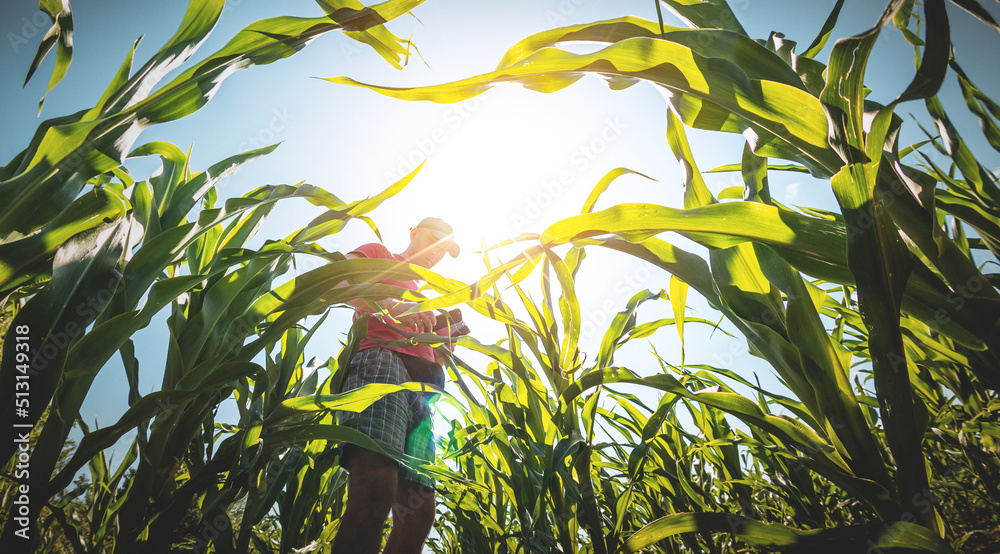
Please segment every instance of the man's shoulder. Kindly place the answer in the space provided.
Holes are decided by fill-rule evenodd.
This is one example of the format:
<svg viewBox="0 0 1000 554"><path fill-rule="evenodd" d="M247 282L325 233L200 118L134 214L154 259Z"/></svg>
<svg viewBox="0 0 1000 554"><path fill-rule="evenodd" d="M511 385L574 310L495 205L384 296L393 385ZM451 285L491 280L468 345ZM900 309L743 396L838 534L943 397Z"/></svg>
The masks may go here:
<svg viewBox="0 0 1000 554"><path fill-rule="evenodd" d="M393 259L393 255L383 244L375 242L376 243L368 243L354 248L351 252L363 255L364 257L371 258Z"/></svg>

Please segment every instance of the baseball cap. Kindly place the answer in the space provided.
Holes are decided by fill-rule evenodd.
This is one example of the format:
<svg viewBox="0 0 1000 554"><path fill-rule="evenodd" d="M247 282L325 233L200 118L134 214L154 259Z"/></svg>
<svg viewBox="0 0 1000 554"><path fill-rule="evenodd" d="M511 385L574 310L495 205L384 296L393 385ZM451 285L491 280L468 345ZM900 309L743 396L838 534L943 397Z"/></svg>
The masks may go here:
<svg viewBox="0 0 1000 554"><path fill-rule="evenodd" d="M444 240L448 245L448 252L453 258L458 256L460 252L460 247L454 240L454 232L452 227L442 219L434 217L427 217L417 224L416 228L423 228L431 231L434 236L440 240Z"/></svg>

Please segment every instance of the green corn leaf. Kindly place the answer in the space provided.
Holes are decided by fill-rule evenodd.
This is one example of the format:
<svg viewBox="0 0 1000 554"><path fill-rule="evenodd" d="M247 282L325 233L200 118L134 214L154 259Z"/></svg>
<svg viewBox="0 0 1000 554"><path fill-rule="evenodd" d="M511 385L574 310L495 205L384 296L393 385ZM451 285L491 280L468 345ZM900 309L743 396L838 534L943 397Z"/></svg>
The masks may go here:
<svg viewBox="0 0 1000 554"><path fill-rule="evenodd" d="M926 45L915 76L905 90L890 105L896 104L908 100L933 97L941 87L945 77L950 57L951 44L947 13L943 0L924 1L925 19L928 23L926 30Z"/></svg>
<svg viewBox="0 0 1000 554"><path fill-rule="evenodd" d="M1000 151L1000 128L997 124L996 118L1000 118L1000 106L987 96L977 87L971 81L955 60L951 59L949 63L950 67L954 70L962 92L963 97L969 110L976 116L979 121L984 134L990 144L995 150Z"/></svg>
<svg viewBox="0 0 1000 554"><path fill-rule="evenodd" d="M682 182L684 189L684 208L695 208L717 203L705 184L698 169L692 154L681 122L673 112L669 111L667 115L667 137L668 143L682 169Z"/></svg>
<svg viewBox="0 0 1000 554"><path fill-rule="evenodd" d="M982 202L986 202L994 206L1000 203L1000 188L976 159L966 143L962 140L936 96L925 100L926 106L940 133L947 152L965 178L965 188Z"/></svg>
<svg viewBox="0 0 1000 554"><path fill-rule="evenodd" d="M1000 32L1000 25L984 7L976 0L953 0L951 1L981 21L998 32Z"/></svg>
<svg viewBox="0 0 1000 554"><path fill-rule="evenodd" d="M912 523L898 522L883 527L881 523L840 528L800 530L778 524L769 524L734 514L702 512L667 515L649 524L632 535L623 546L622 552L632 553L653 545L668 537L683 533L697 532L734 534L751 546L760 547L806 547L819 548L822 552L828 549L838 549L842 551L863 550L870 545L880 549L906 548L924 552L944 554L953 552L944 541L926 529Z"/></svg>
<svg viewBox="0 0 1000 554"><path fill-rule="evenodd" d="M841 10L843 6L844 0L838 0L830 14L824 23L819 33L812 42L800 56L806 58L814 58L822 51L830 37L838 19Z"/></svg>
<svg viewBox="0 0 1000 554"><path fill-rule="evenodd" d="M579 355L578 347L581 325L580 307L576 294L574 281L564 261L550 250L546 249L545 254L546 258L554 269L561 288L561 292L558 303L563 322L564 336L560 350L561 354L560 365L563 371L570 371L576 368L576 361Z"/></svg>
<svg viewBox="0 0 1000 554"><path fill-rule="evenodd" d="M398 69L402 67L399 60L408 59L410 43L399 38L385 28L384 23L402 15L417 6L422 4L424 0L387 1L371 7L365 7L362 3L355 0L317 0L317 2L332 19L344 26L344 34L351 39L369 45L384 59Z"/></svg>
<svg viewBox="0 0 1000 554"><path fill-rule="evenodd" d="M683 330L685 318L686 302L687 293L689 285L679 279L675 276L671 276L669 285L670 291L669 297L673 311L675 323L681 343L681 366L684 367L684 335Z"/></svg>
<svg viewBox="0 0 1000 554"><path fill-rule="evenodd" d="M636 318L635 313L639 306L646 301L660 299L662 292L654 293L648 290L643 290L633 295L628 302L624 310L615 315L604 335L601 344L597 362L596 369L603 369L611 366L615 350L623 343L626 334L634 335L633 331L636 327Z"/></svg>
<svg viewBox="0 0 1000 554"><path fill-rule="evenodd" d="M693 28L720 28L746 35L746 32L725 0L662 0L664 6L671 10L676 16Z"/></svg>
<svg viewBox="0 0 1000 554"><path fill-rule="evenodd" d="M744 198L744 192L745 188L741 186L730 186L732 187L727 187L719 192L718 197L719 200L739 200Z"/></svg>
<svg viewBox="0 0 1000 554"><path fill-rule="evenodd" d="M498 70L512 65L543 48L553 46L566 42L590 41L595 42L612 43L639 36L653 38L662 37L662 31L680 31L685 29L679 27L667 26L661 27L660 23L632 16L624 17L584 24L567 26L537 33L523 39L511 47L505 54L497 67Z"/></svg>
<svg viewBox="0 0 1000 554"><path fill-rule="evenodd" d="M764 47L743 34L729 30L709 29L686 29L667 26L661 34L659 23L628 16L621 18L565 27L531 35L515 45L506 53L496 70L512 66L544 48L567 42L589 41L603 43L613 43L636 37L661 39L686 46L705 58L720 58L729 60L744 69L750 79L769 79L804 89L804 85L799 76L789 65ZM634 84L635 78L604 75L610 87L616 90L628 87L615 85L620 82Z"/></svg>
<svg viewBox="0 0 1000 554"><path fill-rule="evenodd" d="M707 270L698 269L706 262L656 238L647 238L639 244L618 239L605 240L585 239L580 237L611 232L625 236L633 242L656 232L650 227L657 227L662 221L648 217L653 213L671 214L669 229L679 231L695 230L706 232L698 237L704 240L713 229L726 233L752 231L762 224L757 220L743 224L729 215L698 225L687 219L693 213L721 211L724 206L737 206L742 213L771 208L761 204L740 202L720 204L689 210L682 216L682 211L669 208L624 204L605 212L569 218L554 225L546 240L602 245L630 254L671 272L691 285L715 307L721 309L722 305ZM982 327L980 316L969 309L956 309L954 302L947 300L950 290L933 276L919 273L913 275L907 285L907 294L903 299L904 310L964 345L981 351L992 339L989 330ZM767 244L798 269L826 280L853 285L855 280L847 269L846 255L824 260L823 250L811 250L815 255L789 243L773 242L762 236L753 238ZM791 223L796 229L780 233L802 245L813 240L804 238L814 233L795 223L796 216L785 218L781 210L781 226ZM841 232L835 222L823 219L834 234L825 239L819 237L827 231L815 235L816 245L826 242L827 248L841 240L832 237ZM723 241L705 241L708 246L725 248L739 242L729 234ZM591 225L585 218L597 216L600 223ZM680 216L673 220L673 214ZM726 227L732 222L733 228ZM825 254L835 254L829 250Z"/></svg>
<svg viewBox="0 0 1000 554"><path fill-rule="evenodd" d="M310 224L285 239L291 244L300 244L315 241L326 236L340 231L351 217L360 217L379 206L382 202L398 193L413 179L423 166L422 163L412 171L373 197L353 202L347 205L333 205L334 201L341 204L338 200L319 188L315 189L324 193L322 197L329 210L325 213L313 219ZM373 227L374 232L378 235L378 229Z"/></svg>
<svg viewBox="0 0 1000 554"><path fill-rule="evenodd" d="M888 207L894 221L918 247L920 251L938 270L965 301L981 305L976 311L983 315L1000 313L1000 294L992 287L975 285L974 283L987 283L986 278L967 255L953 242L935 221L936 201L936 181L930 176L915 169L896 163L892 174L886 175L880 183L880 192L892 200ZM995 318L985 318L982 324L990 328L995 324Z"/></svg>
<svg viewBox="0 0 1000 554"><path fill-rule="evenodd" d="M789 339L813 364L803 365L804 372L815 390L824 392L815 396L817 410L812 414L825 422L827 434L836 442L844 457L857 475L880 483L888 489L890 480L883 461L883 455L864 419L849 380L850 353L829 336L819 317L817 304L822 305L822 299L818 303L813 296L816 291L807 287L802 278L777 256L763 248L756 248L762 270L770 282L775 284L788 296L787 325Z"/></svg>
<svg viewBox="0 0 1000 554"><path fill-rule="evenodd" d="M900 30L906 40L911 44L915 46L923 46L925 43L915 34L909 30L910 22L914 18L913 9L915 3L914 0L904 0L897 12L893 15L892 20L895 27ZM915 19L919 19L918 15Z"/></svg>
<svg viewBox="0 0 1000 554"><path fill-rule="evenodd" d="M255 463L261 454L261 450L259 442L263 426L263 396L258 396L254 400L249 411L250 418L245 429L238 459L238 464L239 470L246 470ZM252 456L246 456L248 452L252 453Z"/></svg>
<svg viewBox="0 0 1000 554"><path fill-rule="evenodd" d="M323 410L337 410L353 412L361 412L373 403L391 393L408 390L413 391L433 392L441 394L448 394L440 389L425 383L405 383L400 385L380 384L369 384L362 387L335 395L322 395L287 399L266 416L264 425L269 426L293 416Z"/></svg>
<svg viewBox="0 0 1000 554"><path fill-rule="evenodd" d="M222 208L216 208L202 211L196 221L183 224L168 230L147 241L134 256L124 272L130 283L130 289L121 293L120 297L113 300L118 312L126 311L137 305L143 294L167 266L180 258L186 250L198 237L212 229L221 222L262 205L271 204L285 198L301 197L316 203L323 203L325 196L314 187L301 187L286 185L268 185L254 190L239 198L228 199Z"/></svg>
<svg viewBox="0 0 1000 554"><path fill-rule="evenodd" d="M57 44L57 59L48 86L39 103L39 114L44 104L45 97L64 77L72 61L73 53L73 20L71 8L68 0L39 0L39 9L47 14L52 21L52 25L43 36L36 54L31 63L24 82L25 86L51 48Z"/></svg>
<svg viewBox="0 0 1000 554"><path fill-rule="evenodd" d="M613 181L622 175L631 174L639 175L648 179L655 180L645 175L626 168L615 168L607 173L597 184L591 192L584 204L581 213L589 213L593 211L594 206L599 198L608 188Z"/></svg>
<svg viewBox="0 0 1000 554"><path fill-rule="evenodd" d="M5 429L13 431L13 422L36 421L56 390L61 378L71 345L98 316L118 284L120 275L115 269L124 248L125 231L121 220L76 235L61 246L53 258L53 277L43 290L33 297L11 322L10 329L26 328L30 354L18 360L15 340L5 340L3 360L0 364L0 381L7 383L0 403L3 407ZM15 375L31 375L32 401L29 414L14 418ZM53 464L62 444L49 441L44 432L33 453L32 462L43 460ZM0 459L8 459L14 450L6 446L0 452ZM36 467L52 469L40 462ZM8 446L13 447L12 439Z"/></svg>
<svg viewBox="0 0 1000 554"><path fill-rule="evenodd" d="M128 154L129 158L152 155L158 155L161 161L160 174L151 177L148 181L153 193L152 203L157 209L157 224L163 216L173 197L178 186L186 180L186 175L189 170L188 165L189 155L173 144L158 141L144 144L136 148Z"/></svg>
<svg viewBox="0 0 1000 554"><path fill-rule="evenodd" d="M620 382L647 386L673 394L722 410L781 438L809 455L805 462L809 467L866 500L881 513L893 513L899 511L899 505L891 498L887 489L876 482L856 476L850 472L844 460L832 446L799 421L766 414L753 402L737 394L714 392L710 390L693 393L673 377L667 374L660 374L640 379L629 370L616 367L584 375L568 387L561 397L561 402L568 402L587 389L597 386Z"/></svg>
<svg viewBox="0 0 1000 554"><path fill-rule="evenodd" d="M181 26L171 40L125 84L109 98L107 92L102 100L107 106L103 111L108 117L96 119L87 110L47 121L40 126L14 174L19 177L3 184L2 189L19 192L13 197L39 213L27 223L10 223L23 235L43 224L72 200L88 178L120 164L97 151L124 153L136 136L134 125L137 119L122 110L146 98L156 83L169 71L187 60L215 25L224 2L192 0ZM13 209L0 215L0 220L9 215L18 215L18 210ZM0 225L0 236L11 234L7 227ZM119 142L131 130L130 140ZM36 202L36 198L45 198L46 202Z"/></svg>
<svg viewBox="0 0 1000 554"><path fill-rule="evenodd" d="M34 276L52 272L51 258L62 245L73 236L121 219L129 207L124 198L105 189L96 189L81 196L37 233L16 241L0 244L0 290L11 288L29 280Z"/></svg>
<svg viewBox="0 0 1000 554"><path fill-rule="evenodd" d="M767 170L772 171L786 171L806 173L809 172L808 168L794 165L771 165L767 165ZM705 171L705 173L721 172L742 171L743 169L743 164L728 164Z"/></svg>
<svg viewBox="0 0 1000 554"><path fill-rule="evenodd" d="M745 202L733 203L719 203L683 210L648 204L620 204L603 211L571 217L551 225L542 234L540 241L546 245L563 243L607 233L613 233L637 242L667 230L694 235L707 246L722 248L752 240L785 246L835 264L844 263L845 232L842 227L825 219L813 218L764 204Z"/></svg>
<svg viewBox="0 0 1000 554"><path fill-rule="evenodd" d="M566 87L587 72L647 80L717 107L788 141L818 169L831 173L842 164L827 144L825 117L817 99L801 88L769 80L752 80L737 64L713 58L711 63L687 46L641 36L620 41L595 53L576 55L553 48L545 48L502 70L443 85L415 88L396 88L367 85L342 77L327 79L333 82L366 87L388 96L410 100L430 100L442 103L457 102L480 94L498 83L516 81L533 90L552 92Z"/></svg>
<svg viewBox="0 0 1000 554"><path fill-rule="evenodd" d="M173 228L180 225L186 214L196 205L198 201L222 179L235 172L243 165L273 151L279 146L276 144L235 155L213 165L209 169L186 181L178 182L166 197L161 200L159 207L162 211L160 224L162 228Z"/></svg>
<svg viewBox="0 0 1000 554"><path fill-rule="evenodd" d="M141 41L142 37L138 37L134 42L124 61L98 101L81 119L83 121L88 121L98 118L113 96L125 86L130 77L136 49Z"/></svg>
<svg viewBox="0 0 1000 554"><path fill-rule="evenodd" d="M766 158L754 154L749 145L745 145L744 149L741 167L742 175L745 186L744 192L742 196L744 200L760 202L767 204L772 204L769 188L767 175L768 167Z"/></svg>
<svg viewBox="0 0 1000 554"><path fill-rule="evenodd" d="M190 58L213 30L222 12L225 2L221 0L191 0L177 30L167 43L162 47L122 85L109 95L106 91L107 100L98 104L105 106L99 111L104 116L124 111L128 107L146 99L160 80L170 72L179 67Z"/></svg>

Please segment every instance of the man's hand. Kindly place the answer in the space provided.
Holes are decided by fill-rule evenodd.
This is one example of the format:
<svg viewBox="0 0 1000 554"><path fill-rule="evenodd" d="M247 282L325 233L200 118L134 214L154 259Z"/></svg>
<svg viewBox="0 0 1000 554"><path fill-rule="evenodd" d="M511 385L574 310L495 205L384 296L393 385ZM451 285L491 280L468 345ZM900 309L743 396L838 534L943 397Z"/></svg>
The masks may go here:
<svg viewBox="0 0 1000 554"><path fill-rule="evenodd" d="M388 309L391 315L401 323L403 327L418 333L432 333L436 318L433 312L427 311L412 313L402 316L398 315L417 305L411 302L393 303Z"/></svg>

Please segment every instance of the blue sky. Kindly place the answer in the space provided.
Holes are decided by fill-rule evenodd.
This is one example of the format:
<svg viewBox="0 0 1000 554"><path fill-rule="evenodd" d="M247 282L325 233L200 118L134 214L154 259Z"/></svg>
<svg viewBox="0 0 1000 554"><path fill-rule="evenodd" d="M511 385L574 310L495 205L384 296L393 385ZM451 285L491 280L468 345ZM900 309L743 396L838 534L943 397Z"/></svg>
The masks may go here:
<svg viewBox="0 0 1000 554"><path fill-rule="evenodd" d="M225 81L211 102L190 117L145 130L135 145L161 139L191 149L192 168L199 170L238 152L281 141L277 151L248 165L222 185L219 198L235 197L263 184L310 182L350 201L374 194L421 160L429 160L412 184L373 213L387 246L397 253L406 247L407 229L428 214L443 217L454 225L465 252L458 260L447 259L435 269L448 276L471 281L484 271L473 250L524 231L538 232L558 219L577 213L594 184L610 169L627 166L656 180L627 175L618 180L597 206L640 201L681 207L680 173L665 140L665 101L647 83L613 92L591 76L555 94L540 94L512 86L497 88L470 101L452 105L406 102L313 78L345 75L366 82L396 86L435 84L490 71L509 47L527 35L557 26L596 21L627 14L656 19L653 1L547 0L494 2L429 0L408 16L388 24L393 33L414 40L424 60L414 57L402 71L393 69L371 50L335 32L319 38L292 58L239 72ZM136 67L172 35L185 10L185 2L74 1L75 56L65 80L48 96L41 120L34 115L53 63L49 58L26 88L20 85L45 26L34 2L7 2L2 5L0 57L3 133L0 137L0 163L5 163L26 145L40 121L93 105L138 35L144 37L136 55ZM591 251L578 280L585 325L584 348L592 358L606 323L639 289L667 289L668 275L618 255ZM835 1L731 0L730 4L752 38L764 38L774 29L803 47L813 40ZM993 98L1000 98L992 52L1000 36L948 3L956 55L976 83ZM779 388L767 365L746 353L745 341L695 326L687 326L687 363L707 363L759 375L767 388ZM878 39L866 80L875 101L887 102L900 93L913 74L913 51L891 27ZM218 49L241 28L258 19L280 15L317 16L322 12L313 1L231 1L212 35L195 56L196 62ZM80 414L90 424L111 425L126 409L127 386L118 357L101 371ZM164 313L136 337L142 393L159 388L166 353ZM786 204L836 208L829 186L802 175L771 173L772 196ZM687 130L701 170L740 161L742 137ZM680 363L679 344L674 328L664 328L651 339L625 346L618 361L646 375L658 370L648 354L652 343L669 362ZM303 201L279 203L252 245L291 234L321 211ZM941 94L964 139L993 167L1000 166L962 102L951 76ZM307 358L335 356L351 318L349 309L337 309L307 348ZM833 38L863 32L879 17L882 2L848 0ZM322 245L343 252L376 238L364 223L354 222ZM498 340L501 328L481 318L467 317L482 341ZM146 178L159 165L151 157L126 162L135 177ZM712 192L740 183L738 174L706 174ZM669 304L661 301L640 311L640 322L670 316ZM691 316L719 319L694 293L688 300ZM906 119L908 111L928 125L921 103L909 103L896 110ZM231 404L220 412L219 420L237 421ZM902 144L923 138L913 125ZM704 252L681 238L677 246ZM667 24L681 24L664 9ZM833 40L817 58L826 61ZM997 4L986 5L997 16Z"/></svg>

